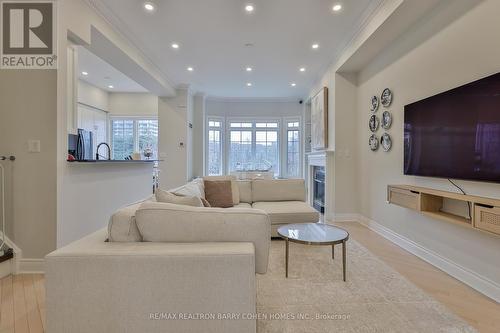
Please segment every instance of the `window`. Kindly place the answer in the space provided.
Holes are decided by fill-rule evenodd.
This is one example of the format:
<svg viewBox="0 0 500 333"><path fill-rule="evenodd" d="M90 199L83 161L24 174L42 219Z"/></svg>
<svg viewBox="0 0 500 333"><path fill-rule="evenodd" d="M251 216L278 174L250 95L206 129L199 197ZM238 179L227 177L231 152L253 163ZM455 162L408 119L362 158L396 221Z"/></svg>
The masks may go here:
<svg viewBox="0 0 500 333"><path fill-rule="evenodd" d="M275 175L279 175L279 143L278 139L279 135L278 122L230 122L229 139L229 172L235 171L262 170L273 170Z"/></svg>
<svg viewBox="0 0 500 333"><path fill-rule="evenodd" d="M207 174L211 176L212 175L222 175L222 121L218 120L209 119L208 124L208 153Z"/></svg>
<svg viewBox="0 0 500 333"><path fill-rule="evenodd" d="M207 117L205 155L206 175L222 175L237 171L272 171L276 177L281 176L299 179L302 175L302 148L301 121L299 117L277 119L275 118L250 120L246 118L229 118L213 116Z"/></svg>
<svg viewBox="0 0 500 333"><path fill-rule="evenodd" d="M295 121L291 122L287 122L287 172L287 176L291 178L294 177L300 177L300 161L301 163L300 154L300 133L299 122Z"/></svg>
<svg viewBox="0 0 500 333"><path fill-rule="evenodd" d="M112 159L124 160L135 152L140 152L143 157L147 148L151 149L152 153L151 159L158 159L158 120L155 118L126 118L116 117L111 119L111 141Z"/></svg>

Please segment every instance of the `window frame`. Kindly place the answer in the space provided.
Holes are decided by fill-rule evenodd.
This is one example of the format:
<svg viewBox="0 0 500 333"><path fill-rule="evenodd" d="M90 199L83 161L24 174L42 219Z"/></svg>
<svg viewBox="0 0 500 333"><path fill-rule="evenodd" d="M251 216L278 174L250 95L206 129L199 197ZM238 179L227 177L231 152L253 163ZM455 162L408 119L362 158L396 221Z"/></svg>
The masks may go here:
<svg viewBox="0 0 500 333"><path fill-rule="evenodd" d="M252 145L256 143L255 136L255 131L268 129L278 131L278 177L288 177L287 167L288 145L287 139L288 131L288 122L299 122L299 177L304 178L304 162L305 158L304 154L305 150L304 132L304 119L302 115L279 117L268 117L264 116L260 117L255 116L249 117L231 117L206 115L204 123L204 150L203 155L204 171L204 175L208 175L208 145L209 121L217 121L221 122L222 128L221 133L222 149L221 151L222 175L228 175L229 171L230 137L229 138L231 129L236 130L252 130ZM249 122L253 123L252 127L230 127L233 122ZM265 123L274 122L278 123L278 127L256 127L256 123Z"/></svg>
<svg viewBox="0 0 500 333"><path fill-rule="evenodd" d="M133 121L133 129L134 147L134 151L139 151L139 130L138 121L145 120L157 120L159 129L159 125L158 116L148 115L150 116L132 115L109 115L108 120L108 140L111 152L111 158L114 159L113 147L112 130L113 128L111 123L115 120L129 120ZM157 155L160 154L158 150ZM158 134L158 140L159 138L159 132ZM159 141L158 144L159 146Z"/></svg>
<svg viewBox="0 0 500 333"><path fill-rule="evenodd" d="M256 131L277 131L277 140L278 150L277 167L275 171L278 177L282 175L281 165L282 153L281 155L282 139L281 135L282 129L282 119L275 117L227 117L225 130L227 139L230 138L230 134L231 130L240 131L252 131L252 154L255 154L256 150ZM231 143L229 139L225 141L225 148L224 153L225 157L225 168L224 173L229 175L230 169L230 151ZM231 123L252 123L252 127L231 127ZM257 127L256 123L277 123L277 127Z"/></svg>
<svg viewBox="0 0 500 333"><path fill-rule="evenodd" d="M298 130L299 134L299 162L299 168L298 177L304 178L304 150L303 131L304 125L301 116L296 116L294 117L283 117L284 129L282 134L283 136L283 149L282 154L284 162L283 164L282 175L288 178L292 178L288 173L288 130ZM296 122L300 123L298 127L289 128L287 124L292 122ZM293 176L294 178L297 176Z"/></svg>
<svg viewBox="0 0 500 333"><path fill-rule="evenodd" d="M221 175L226 174L225 161L226 157L225 150L225 138L226 132L225 121L224 117L216 116L207 116L205 121L204 140L204 147L205 147L203 155L204 170L204 174L208 176L209 174L209 162L208 158L209 146L209 133L210 129L220 129L220 146L221 158L220 156L221 164ZM221 126L219 127L210 127L209 124L210 121L220 122Z"/></svg>

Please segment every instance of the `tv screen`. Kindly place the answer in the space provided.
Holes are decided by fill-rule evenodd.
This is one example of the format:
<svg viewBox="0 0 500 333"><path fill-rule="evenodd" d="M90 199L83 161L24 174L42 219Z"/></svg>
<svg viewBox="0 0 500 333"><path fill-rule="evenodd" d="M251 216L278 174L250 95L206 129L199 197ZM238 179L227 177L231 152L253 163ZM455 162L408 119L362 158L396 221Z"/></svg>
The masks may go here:
<svg viewBox="0 0 500 333"><path fill-rule="evenodd" d="M411 175L485 181L500 182L500 72L490 76L405 106L404 111L404 174Z"/></svg>

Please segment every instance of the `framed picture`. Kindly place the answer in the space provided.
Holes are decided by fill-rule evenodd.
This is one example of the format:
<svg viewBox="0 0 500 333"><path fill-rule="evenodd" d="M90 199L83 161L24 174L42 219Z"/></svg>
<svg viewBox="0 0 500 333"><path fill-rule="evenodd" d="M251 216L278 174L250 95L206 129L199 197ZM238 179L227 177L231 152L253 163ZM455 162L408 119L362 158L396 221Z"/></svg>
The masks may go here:
<svg viewBox="0 0 500 333"><path fill-rule="evenodd" d="M328 144L328 87L323 87L316 95L312 97L311 102L311 143L312 149L317 150L322 150L327 148Z"/></svg>

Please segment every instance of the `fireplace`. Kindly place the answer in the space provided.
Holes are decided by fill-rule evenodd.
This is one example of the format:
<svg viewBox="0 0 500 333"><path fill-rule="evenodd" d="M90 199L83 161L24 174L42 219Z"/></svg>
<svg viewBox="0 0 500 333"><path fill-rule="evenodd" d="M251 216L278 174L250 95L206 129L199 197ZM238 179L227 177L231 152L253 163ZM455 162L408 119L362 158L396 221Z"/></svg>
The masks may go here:
<svg viewBox="0 0 500 333"><path fill-rule="evenodd" d="M327 156L327 152L314 152L307 154L307 164L308 200L309 204L322 214L324 214L328 210L326 206L328 187L327 166L326 162Z"/></svg>
<svg viewBox="0 0 500 333"><path fill-rule="evenodd" d="M312 196L312 204L314 208L322 214L324 214L325 208L325 166L312 166Z"/></svg>

